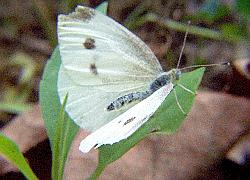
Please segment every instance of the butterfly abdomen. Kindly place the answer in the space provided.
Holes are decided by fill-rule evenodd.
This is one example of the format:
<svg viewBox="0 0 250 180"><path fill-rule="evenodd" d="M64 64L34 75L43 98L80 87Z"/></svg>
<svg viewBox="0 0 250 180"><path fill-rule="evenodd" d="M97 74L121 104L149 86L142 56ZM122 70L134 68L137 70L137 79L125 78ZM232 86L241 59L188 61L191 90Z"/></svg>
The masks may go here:
<svg viewBox="0 0 250 180"><path fill-rule="evenodd" d="M140 92L130 93L126 95L122 96L118 98L114 101L109 104L106 109L109 111L116 110L114 109L119 109L124 106L124 105L132 102L138 100L143 100L149 96L160 88L172 82L173 78L173 73L167 73L165 72L162 74L151 83L148 90L144 92Z"/></svg>
<svg viewBox="0 0 250 180"><path fill-rule="evenodd" d="M126 104L128 104L134 101L138 100L142 100L146 98L152 94L152 92L150 91L146 91L144 92L140 92L130 93L126 95L122 96L118 98L114 101L109 104L106 109L109 111L117 109L119 109Z"/></svg>

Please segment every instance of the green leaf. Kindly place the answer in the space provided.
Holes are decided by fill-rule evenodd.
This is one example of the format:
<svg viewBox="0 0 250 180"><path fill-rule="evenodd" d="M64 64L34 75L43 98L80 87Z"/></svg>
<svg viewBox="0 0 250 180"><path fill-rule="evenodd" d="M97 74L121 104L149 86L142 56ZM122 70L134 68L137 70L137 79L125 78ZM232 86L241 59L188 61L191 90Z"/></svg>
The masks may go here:
<svg viewBox="0 0 250 180"><path fill-rule="evenodd" d="M56 48L46 66L44 71L43 78L40 84L40 103L42 108L42 112L43 118L45 122L45 126L50 140L51 148L57 146L61 148L59 153L52 148L53 159L58 159L58 161L52 163L54 167L60 167L60 172L56 171L57 177L53 176L55 179L59 179L63 174L63 170L69 149L74 138L79 129L77 125L69 118L67 114L62 118L61 111L61 106L57 91L57 83L58 73L61 62L60 57L59 50L60 49ZM58 139L58 132L63 133L63 137ZM61 126L64 121L63 128Z"/></svg>
<svg viewBox="0 0 250 180"><path fill-rule="evenodd" d="M46 65L44 71L42 80L40 84L40 94L39 94L41 106L42 106L42 112L45 122L45 124L50 141L50 142L53 147L54 132L55 126L55 122L59 114L61 105L57 92L57 79L58 73L61 63L60 55L59 50L60 49L56 48L53 53L50 59ZM99 6L97 7L104 11L104 10L105 5L107 9L106 1ZM76 126L72 121L71 127L73 131L72 132L72 133L77 131Z"/></svg>
<svg viewBox="0 0 250 180"><path fill-rule="evenodd" d="M41 106L42 106L42 112L45 122L45 124L50 141L50 142L53 147L54 132L55 126L55 122L57 118L60 111L61 104L57 93L57 79L58 73L61 63L60 55L59 50L60 49L56 48L53 53L50 59L46 65L44 71L42 80L40 84L40 94L39 94ZM105 12L107 11L107 2L103 3L97 7L99 11ZM70 126L71 126L72 133L78 131L78 128L76 129L77 126L72 122ZM105 10L106 7L106 11Z"/></svg>
<svg viewBox="0 0 250 180"><path fill-rule="evenodd" d="M63 175L64 167L67 156L68 151L67 144L67 138L69 133L71 133L71 132L69 128L70 122L71 120L66 117L65 116L65 107L68 96L69 95L67 95L64 100L59 116L57 122L56 121L57 126L55 130L54 141L53 151L52 168L52 179L58 179L58 180L62 179Z"/></svg>
<svg viewBox="0 0 250 180"><path fill-rule="evenodd" d="M16 144L10 139L1 133L0 134L0 154L3 156L13 164L17 167L18 167L20 171L24 174L27 179L32 180L36 180L38 179L34 173L31 169L29 165L26 161L23 155Z"/></svg>
<svg viewBox="0 0 250 180"><path fill-rule="evenodd" d="M44 119L47 132L50 140L51 146L52 147L53 147L54 139L54 133L57 126L56 121L58 118L60 113L61 105L58 95L57 90L57 84L58 72L60 67L61 61L60 57L59 50L60 49L56 48L53 53L50 59L46 65L40 85L40 103L42 107L42 114ZM70 139L73 139L75 135L78 130L78 126L72 121L70 121L70 126L71 132ZM66 117L68 118L67 114Z"/></svg>
<svg viewBox="0 0 250 180"><path fill-rule="evenodd" d="M236 10L241 14L247 18L250 18L250 1L248 0L236 0Z"/></svg>
<svg viewBox="0 0 250 180"><path fill-rule="evenodd" d="M59 69L61 64L60 54L58 48L56 48L46 66L44 71L42 80L40 84L40 101L42 109L42 113L44 121L45 121L45 125L49 138L52 149L53 160L52 165L52 175L53 179L62 179L65 164L69 149L74 138L79 128L69 117L67 114L64 114L64 107L62 107L58 96L57 89L57 81ZM106 12L105 7L107 10L107 3L103 3L98 7L102 12Z"/></svg>
<svg viewBox="0 0 250 180"><path fill-rule="evenodd" d="M55 163L60 161L58 156L60 147L62 142L66 144L64 141L70 142L68 144L69 146L77 131L76 127L72 121L68 119L69 125L65 127L67 129L73 128L73 131L66 131L67 133L62 134L65 128L63 121L70 118L66 114L62 113L62 109L59 100L57 93L57 77L59 69L61 63L58 49L56 49L46 67L40 89L40 101L42 106L42 110L45 121L45 123L48 133L53 149L53 162ZM110 145L104 146L100 148L99 164L95 172L91 178L95 179L99 176L104 168L110 163L116 160L120 157L141 140L153 131L172 133L175 132L183 120L186 116L181 112L176 103L173 93L170 94L163 104L151 119L130 137L126 140L122 141L111 146ZM204 72L204 67L190 73L184 73L179 82L186 87L194 91L197 89ZM194 96L177 86L175 87L179 101L186 113L189 112L194 100ZM63 173L58 171L56 175L52 178L59 179ZM63 170L59 164L55 164L53 169L59 169ZM60 159L63 161L66 159L66 155ZM62 136L65 137L62 141ZM169 119L165 120L167 116ZM71 135L70 138L66 136ZM58 135L60 140L57 139Z"/></svg>
<svg viewBox="0 0 250 180"><path fill-rule="evenodd" d="M147 122L137 131L131 136L127 139L115 144L102 146L99 149L99 162L96 170L92 175L90 179L95 179L99 176L106 166L119 158L140 141L148 135L155 131L170 134L175 132L179 127L186 116L186 115L182 113L177 105L175 97L173 91L172 91L151 119ZM196 92L202 78L205 68L201 68L194 71L182 74L182 75L178 83L183 85L194 92ZM180 86L174 86L178 97L179 102L184 110L185 112L189 112L193 104L195 96L182 89Z"/></svg>
<svg viewBox="0 0 250 180"><path fill-rule="evenodd" d="M108 2L106 1L100 4L100 5L96 7L96 11L97 10L102 13L106 15L107 13L108 6Z"/></svg>

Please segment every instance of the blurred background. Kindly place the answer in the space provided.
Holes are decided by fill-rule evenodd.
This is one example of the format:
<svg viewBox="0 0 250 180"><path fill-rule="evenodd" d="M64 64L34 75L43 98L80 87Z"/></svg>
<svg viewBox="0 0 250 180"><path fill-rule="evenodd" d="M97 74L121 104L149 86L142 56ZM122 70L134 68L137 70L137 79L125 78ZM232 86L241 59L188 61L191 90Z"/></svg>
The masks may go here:
<svg viewBox="0 0 250 180"><path fill-rule="evenodd" d="M108 15L125 26L140 37L154 51L165 71L175 67L179 56L185 33L188 29L189 33L181 64L182 67L198 64L204 64L224 62L230 62L232 66L220 66L212 68L208 68L202 82L201 89L221 92L246 98L250 97L250 0L184 0L180 1L168 0L111 0L109 3ZM39 90L39 83L41 79L44 67L57 44L56 23L56 18L59 13L68 13L73 11L76 5L80 4L95 7L104 1L98 0L25 0L21 1L17 0L0 0L0 126L3 128L15 117L22 113L32 109L38 102ZM243 170L235 163L229 164L229 168L237 170L239 177L246 172L247 162L242 166ZM36 146L37 149L28 152L38 157L39 148L49 147L48 142L45 140L44 144ZM5 173L3 177L13 178L22 176L17 173ZM49 149L46 163L50 163ZM187 21L191 21L191 26L187 25Z"/></svg>

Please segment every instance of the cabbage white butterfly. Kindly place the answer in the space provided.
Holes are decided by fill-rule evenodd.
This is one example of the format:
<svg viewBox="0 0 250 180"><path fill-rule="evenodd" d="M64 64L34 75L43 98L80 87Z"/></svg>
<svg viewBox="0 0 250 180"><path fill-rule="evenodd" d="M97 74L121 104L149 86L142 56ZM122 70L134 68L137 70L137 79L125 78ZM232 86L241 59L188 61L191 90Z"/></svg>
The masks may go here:
<svg viewBox="0 0 250 180"><path fill-rule="evenodd" d="M58 16L58 34L59 48L62 61L58 75L58 92L61 103L65 96L68 92L68 100L65 108L70 117L83 129L87 129L94 132L84 139L81 143L79 149L83 152L89 152L93 147L97 148L105 144L112 144L117 142L130 136L143 124L152 116L172 90L176 91L172 82L180 77L181 71L177 68L167 72L164 72L157 59L153 53L144 42L124 27L110 18L88 7L78 6L73 13ZM194 93L182 85L177 84L192 95ZM185 113L178 101L177 95L175 93L176 101L181 111Z"/></svg>

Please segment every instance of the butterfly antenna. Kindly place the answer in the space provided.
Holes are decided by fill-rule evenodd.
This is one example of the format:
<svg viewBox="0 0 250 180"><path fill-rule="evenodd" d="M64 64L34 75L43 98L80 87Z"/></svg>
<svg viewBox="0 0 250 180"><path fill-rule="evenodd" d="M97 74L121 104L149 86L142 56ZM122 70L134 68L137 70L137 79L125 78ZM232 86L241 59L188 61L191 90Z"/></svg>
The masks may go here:
<svg viewBox="0 0 250 180"><path fill-rule="evenodd" d="M176 69L178 69L180 65L180 63L182 56L185 46L188 33L188 29L187 28L185 35L182 47L179 57ZM188 25L190 25L191 21L188 21Z"/></svg>
<svg viewBox="0 0 250 180"><path fill-rule="evenodd" d="M220 63L213 64L201 65L195 65L182 68L179 70L192 69L190 68L204 67L216 66L227 65L229 66L231 64L228 62L224 62Z"/></svg>

